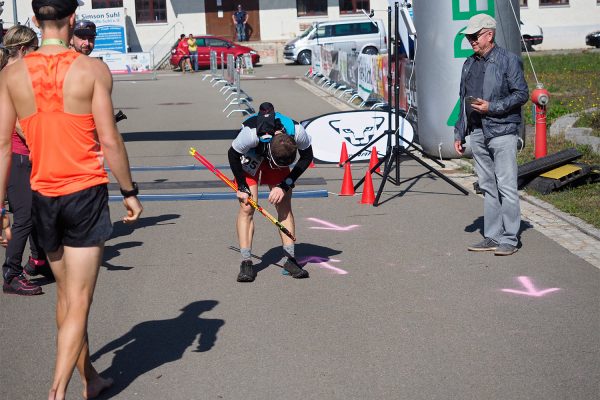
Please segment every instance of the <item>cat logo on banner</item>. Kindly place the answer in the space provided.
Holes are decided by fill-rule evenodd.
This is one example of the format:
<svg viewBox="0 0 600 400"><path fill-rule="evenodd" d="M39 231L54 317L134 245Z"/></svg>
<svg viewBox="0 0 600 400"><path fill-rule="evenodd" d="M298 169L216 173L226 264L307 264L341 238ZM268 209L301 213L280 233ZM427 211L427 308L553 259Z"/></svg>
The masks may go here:
<svg viewBox="0 0 600 400"><path fill-rule="evenodd" d="M381 138L362 151L354 160L370 160L372 145L377 146L379 156L383 156L387 145L387 137L384 133L388 128L388 112L379 111L363 110L333 113L320 116L302 123L312 140L313 155L318 161L339 163L342 143L346 143L348 154L352 155L359 152L365 146L381 135ZM412 125L405 119L400 116L400 135L409 142L413 141L414 133ZM405 148L407 143L400 139L400 145ZM392 129L394 129L394 119L392 119Z"/></svg>

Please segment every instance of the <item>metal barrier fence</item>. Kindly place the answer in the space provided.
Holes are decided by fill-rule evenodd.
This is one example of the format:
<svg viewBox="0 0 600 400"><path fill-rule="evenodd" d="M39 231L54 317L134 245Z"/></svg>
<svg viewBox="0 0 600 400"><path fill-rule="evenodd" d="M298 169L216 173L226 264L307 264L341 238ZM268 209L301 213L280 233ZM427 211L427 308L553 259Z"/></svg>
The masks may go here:
<svg viewBox="0 0 600 400"><path fill-rule="evenodd" d="M238 106L228 112L227 118L237 112L244 114L253 114L255 111L251 104L252 98L244 92L241 86L240 72L241 66L237 66L237 61L232 54L227 54L227 63L224 62L225 59L224 52L219 55L214 51L210 51L210 73L205 75L202 79L211 78L210 82L214 88L219 84L223 84L219 91L222 95L226 96L225 101L229 102L222 112L226 112L231 106ZM217 61L220 57L220 68L217 67Z"/></svg>
<svg viewBox="0 0 600 400"><path fill-rule="evenodd" d="M388 55L376 55L358 54L354 52L339 51L325 46L315 46L312 52L311 67L306 75L318 85L329 91L338 98L354 104L356 99L361 99L360 108L369 105L371 109L388 107L387 101L388 97ZM414 110L416 103L416 90L414 86L415 79L411 79L410 88L407 78L412 70L412 62L404 58L400 60L400 82L404 82L399 91L399 100L400 108L407 110L409 103ZM392 77L396 72L392 70Z"/></svg>

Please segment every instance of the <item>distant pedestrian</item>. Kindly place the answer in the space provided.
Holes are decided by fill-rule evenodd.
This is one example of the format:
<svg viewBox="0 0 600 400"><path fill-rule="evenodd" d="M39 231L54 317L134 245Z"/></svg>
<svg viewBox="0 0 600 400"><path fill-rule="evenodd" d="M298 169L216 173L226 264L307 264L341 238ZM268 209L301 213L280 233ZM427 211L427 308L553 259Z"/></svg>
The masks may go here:
<svg viewBox="0 0 600 400"><path fill-rule="evenodd" d="M246 26L248 19L248 14L243 8L241 4L238 4L237 9L232 16L232 20L236 29L236 40L241 42L247 40L246 33Z"/></svg>
<svg viewBox="0 0 600 400"><path fill-rule="evenodd" d="M466 29L462 32L473 48L474 54L467 58L463 66L460 87L460 105L461 113L454 130L455 140L455 150L462 155L464 151L465 136L469 135L479 186L484 194L484 240L469 247L468 251L494 251L495 255L502 256L511 255L517 251L521 217L517 181L517 164L516 157L518 137L522 121L521 108L528 100L528 88L524 76L521 58L495 44L496 21L487 14L478 14L469 19Z"/></svg>
<svg viewBox="0 0 600 400"><path fill-rule="evenodd" d="M115 123L111 95L113 82L109 69L101 60L86 56L68 48L79 0L32 0L33 21L41 30L42 44L38 51L32 52L0 72L0 199L4 198L10 164L11 136L17 117L22 127L31 153L32 167L31 177L33 221L38 230L40 243L47 254L56 280L57 293L56 302L57 349L54 375L48 396L48 400L63 400L74 369L78 369L83 385L83 397L90 400L112 385L112 379L101 377L89 360L88 321L105 242L111 236L112 228L108 205L108 178L104 165L105 159L120 188L127 215L121 219L126 223L136 222L143 210L137 196L137 185L132 181L126 149Z"/></svg>
<svg viewBox="0 0 600 400"><path fill-rule="evenodd" d="M94 22L87 20L81 20L76 22L73 33L73 36L71 40L72 46L76 51L85 55L90 55L94 49L95 45L96 33L96 26Z"/></svg>
<svg viewBox="0 0 600 400"><path fill-rule="evenodd" d="M190 56L191 61L191 65L193 65L193 69L196 73L198 70L198 50L196 38L192 35L194 34L189 34L188 41L188 48Z"/></svg>
<svg viewBox="0 0 600 400"><path fill-rule="evenodd" d="M191 64L189 46L188 39L185 34L181 34L180 39L177 45L176 50L177 54L181 55L181 59L179 63L180 67L181 67L182 73L186 74L186 67L187 65L192 73L194 71Z"/></svg>
<svg viewBox="0 0 600 400"><path fill-rule="evenodd" d="M46 261L46 254L39 244L36 230L32 220L32 194L30 182L31 164L29 157L29 152L21 126L18 121L12 134L12 159L7 189L8 202L13 215L13 222L11 230L12 238L7 244L6 257L2 269L4 281L3 286L3 292L21 295L35 295L42 294L42 288L27 279L23 272L33 276L42 273L49 278L54 278ZM0 66L10 65L21 59L22 57L38 48L38 39L36 33L30 28L23 25L16 25L9 29L3 39L4 50L0 55ZM23 255L28 239L31 254L25 267L22 266Z"/></svg>

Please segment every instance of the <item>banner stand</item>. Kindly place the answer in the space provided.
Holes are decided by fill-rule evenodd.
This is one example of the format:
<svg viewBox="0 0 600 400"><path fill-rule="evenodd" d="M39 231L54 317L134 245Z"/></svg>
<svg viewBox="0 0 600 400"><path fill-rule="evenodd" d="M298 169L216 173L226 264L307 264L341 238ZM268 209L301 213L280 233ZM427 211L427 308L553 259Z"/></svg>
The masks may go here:
<svg viewBox="0 0 600 400"><path fill-rule="evenodd" d="M376 163L365 176L374 173L385 162L385 167L382 175L382 180L373 204L374 208L380 205L379 201L385 184L389 181L396 186L420 178L422 174L402 180L400 178L400 169L401 155L406 155L416 161L428 170L454 187L467 196L468 191L425 162L420 158L427 157L423 150L400 135L404 128L406 113L399 108L400 73L399 66L400 43L399 20L400 8L399 1L395 0L394 5L394 39L390 28L388 33L388 129L381 135L370 142L339 166L343 166L387 134L387 144L385 156ZM392 109L392 61L395 67L394 82L394 105ZM388 27L392 27L392 7L388 5ZM355 190L363 184L366 179L362 178L355 186ZM444 164L435 159L430 159L443 168ZM400 113L404 113L402 125L400 128ZM395 125L396 129L392 129L392 116L394 116ZM415 156L409 149L416 151L422 156ZM390 177L391 168L394 168L394 177ZM405 143L406 147L400 146L400 139ZM392 43L395 43L392 52ZM401 6L406 8L406 3Z"/></svg>

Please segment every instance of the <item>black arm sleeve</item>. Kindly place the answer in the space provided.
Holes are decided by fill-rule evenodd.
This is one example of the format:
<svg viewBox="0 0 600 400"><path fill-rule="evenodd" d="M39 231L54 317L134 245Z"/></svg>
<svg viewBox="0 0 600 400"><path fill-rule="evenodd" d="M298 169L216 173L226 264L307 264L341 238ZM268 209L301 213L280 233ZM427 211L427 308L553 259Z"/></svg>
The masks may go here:
<svg viewBox="0 0 600 400"><path fill-rule="evenodd" d="M313 155L312 146L310 146L304 150L298 150L300 157L298 161L290 173L286 178L291 178L294 183L305 171L310 165L313 159Z"/></svg>
<svg viewBox="0 0 600 400"><path fill-rule="evenodd" d="M233 147L230 147L228 154L228 158L231 169L235 177L239 190L245 192L249 192L248 186L245 175L242 165L241 160L242 154L237 152Z"/></svg>

